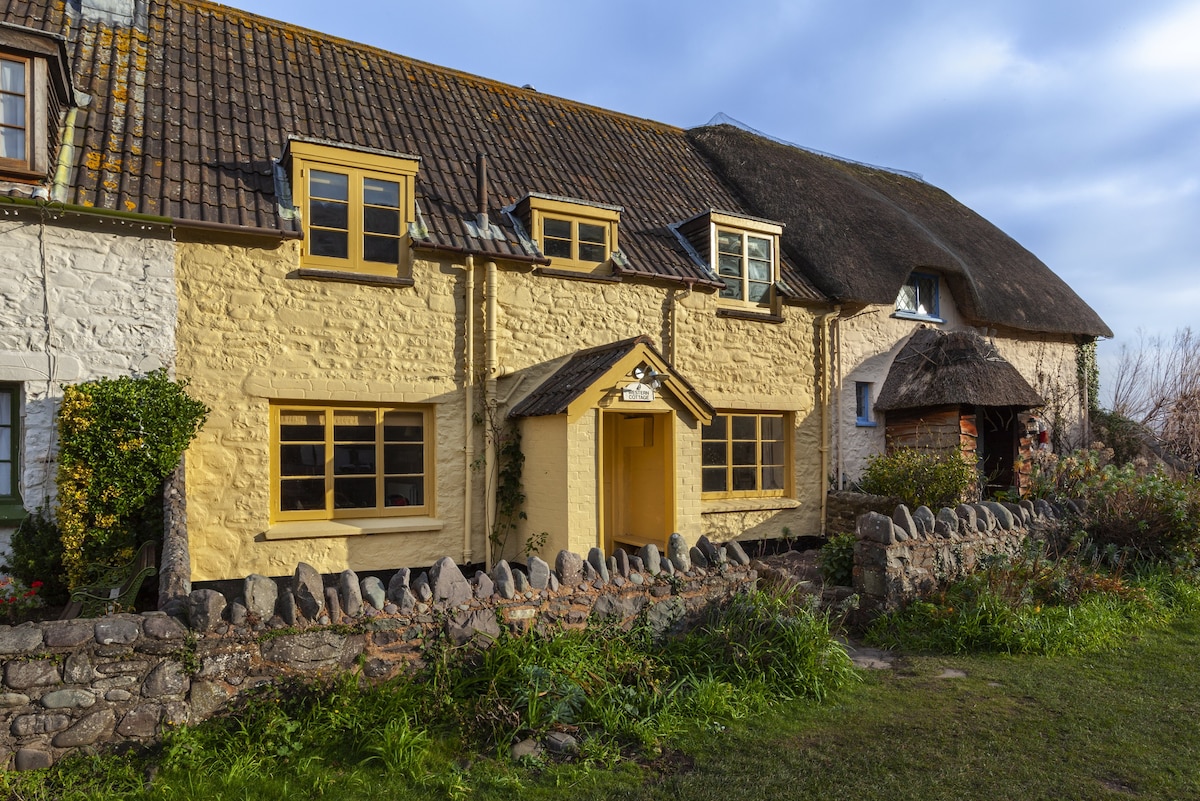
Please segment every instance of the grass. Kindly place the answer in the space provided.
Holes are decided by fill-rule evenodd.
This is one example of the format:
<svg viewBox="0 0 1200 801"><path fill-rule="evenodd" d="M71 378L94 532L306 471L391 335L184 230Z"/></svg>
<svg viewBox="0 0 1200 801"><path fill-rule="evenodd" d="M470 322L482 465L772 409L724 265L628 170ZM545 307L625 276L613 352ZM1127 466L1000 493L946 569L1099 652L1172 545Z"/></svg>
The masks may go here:
<svg viewBox="0 0 1200 801"><path fill-rule="evenodd" d="M494 663L453 680L449 654L437 693L369 690L342 683L312 697L286 688L257 702L247 715L179 732L150 763L131 757L77 759L38 777L0 773L8 798L269 799L298 793L306 798L334 798L611 799L912 799L1200 799L1200 734L1194 723L1200 713L1200 610L1187 589L1140 580L1145 593L1175 594L1175 619L1127 636L1123 646L1096 653L1039 656L1006 654L901 657L893 670L866 673L860 682L845 682L840 662L809 629L813 623L782 600L766 598L742 608L648 664L646 654L610 635L572 648L561 639L516 638L514 653L490 652ZM479 746L492 741L501 751L509 741L549 727L579 732L585 747L576 761L543 757L516 765ZM479 709L456 703L460 718L438 718L437 703L472 694L502 702L497 720L478 721ZM827 671L828 682L815 688L793 671L797 662ZM641 685L659 700L643 698L621 711L621 689ZM658 713L659 723L640 730L619 725ZM610 665L618 679L584 679L602 665ZM602 700L592 711L576 692ZM611 731L596 722L603 715L615 716ZM146 790L147 768L158 771ZM529 711L526 724L510 718Z"/></svg>

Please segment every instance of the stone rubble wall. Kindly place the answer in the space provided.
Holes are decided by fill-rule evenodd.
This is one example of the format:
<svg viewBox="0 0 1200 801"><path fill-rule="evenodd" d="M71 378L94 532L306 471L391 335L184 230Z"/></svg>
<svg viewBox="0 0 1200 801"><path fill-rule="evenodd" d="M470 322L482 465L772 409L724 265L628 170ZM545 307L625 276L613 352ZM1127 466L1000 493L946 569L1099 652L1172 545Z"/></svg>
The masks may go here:
<svg viewBox="0 0 1200 801"><path fill-rule="evenodd" d="M898 498L847 491L831 491L827 494L826 511L826 532L830 535L855 532L858 519L868 512L890 513L897 506Z"/></svg>
<svg viewBox="0 0 1200 801"><path fill-rule="evenodd" d="M419 574L406 568L397 572L386 587L375 576L360 580L351 570L328 578L302 562L283 588L261 574L245 577L242 596L229 600L213 589L193 590L171 614L163 611L0 627L0 659L4 663L0 696L0 768L32 769L49 766L67 753L109 745L153 743L169 726L198 723L219 713L249 689L290 675L320 677L360 669L367 680L378 681L419 669L426 647L436 642L485 645L502 632L586 627L590 619L617 620L627 625L640 616L660 635L679 632L699 623L712 607L754 588L757 576L738 542L719 546L702 537L692 548L677 534L671 536L666 556L650 545L633 557L621 551L606 559L597 547L584 558L568 551L559 552L554 566L532 556L523 570L503 562L469 580L448 556Z"/></svg>
<svg viewBox="0 0 1200 801"><path fill-rule="evenodd" d="M1028 538L1041 536L1055 524L1059 513L1046 501L1022 500L1019 504L992 502L959 505L954 509L944 508L935 514L923 505L913 512L903 505L897 506L891 518L873 510L861 516L857 521L853 580L864 614L890 611L915 597L930 593L947 582L971 573L985 556L1017 554Z"/></svg>

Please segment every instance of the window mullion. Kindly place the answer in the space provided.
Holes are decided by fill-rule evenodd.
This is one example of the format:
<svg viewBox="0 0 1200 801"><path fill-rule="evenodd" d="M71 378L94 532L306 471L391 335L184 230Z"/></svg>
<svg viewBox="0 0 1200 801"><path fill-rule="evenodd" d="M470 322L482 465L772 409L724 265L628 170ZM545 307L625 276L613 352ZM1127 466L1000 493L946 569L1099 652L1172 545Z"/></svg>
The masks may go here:
<svg viewBox="0 0 1200 801"><path fill-rule="evenodd" d="M334 425L335 414L334 407L325 407L324 411L325 421L325 430L324 434L325 446L325 512L332 517L334 513L334 470L335 458L334 454L335 448Z"/></svg>

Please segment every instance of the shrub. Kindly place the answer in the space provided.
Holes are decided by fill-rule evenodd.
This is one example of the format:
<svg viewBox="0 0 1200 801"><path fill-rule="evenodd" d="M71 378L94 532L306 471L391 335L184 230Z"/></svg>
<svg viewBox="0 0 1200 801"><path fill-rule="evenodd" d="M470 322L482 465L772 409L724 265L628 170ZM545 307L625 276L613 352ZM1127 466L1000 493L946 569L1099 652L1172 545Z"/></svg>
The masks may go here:
<svg viewBox="0 0 1200 801"><path fill-rule="evenodd" d="M820 549L820 568L822 575L827 583L842 586L851 586L853 578L854 554L856 539L853 533L834 534Z"/></svg>
<svg viewBox="0 0 1200 801"><path fill-rule="evenodd" d="M161 516L147 510L206 418L208 407L186 395L185 384L171 380L162 369L139 378L102 379L66 387L58 419L60 440L57 519L62 539L63 563L70 586L84 582L88 565L117 563L131 559L141 542L161 534Z"/></svg>
<svg viewBox="0 0 1200 801"><path fill-rule="evenodd" d="M952 507L963 501L977 484L976 469L959 454L945 454L913 448L899 448L884 454L871 457L858 485L864 492L898 498L912 508L924 505L934 509L948 506Z"/></svg>
<svg viewBox="0 0 1200 801"><path fill-rule="evenodd" d="M41 582L41 598L49 605L63 605L68 599L68 589L63 572L63 545L58 528L44 508L26 517L11 537L10 554L0 569L30 586L35 582Z"/></svg>
<svg viewBox="0 0 1200 801"><path fill-rule="evenodd" d="M1173 480L1160 471L1141 475L1133 465L1107 467L1088 484L1081 525L1099 547L1113 546L1151 560L1191 560L1200 553L1200 479Z"/></svg>

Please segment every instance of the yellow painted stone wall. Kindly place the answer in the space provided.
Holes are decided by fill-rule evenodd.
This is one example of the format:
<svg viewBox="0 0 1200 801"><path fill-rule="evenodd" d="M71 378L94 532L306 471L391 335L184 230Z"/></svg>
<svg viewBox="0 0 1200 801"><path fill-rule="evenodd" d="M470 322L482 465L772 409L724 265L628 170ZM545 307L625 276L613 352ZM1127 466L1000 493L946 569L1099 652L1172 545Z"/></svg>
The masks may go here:
<svg viewBox="0 0 1200 801"><path fill-rule="evenodd" d="M419 262L415 270L420 277L413 288L380 287L292 278L298 263L298 245L290 242L267 250L254 243L181 242L178 251L178 375L191 381L189 391L212 407L208 422L186 455L189 537L194 581L236 577L252 572L274 575L289 574L301 559L326 572L379 569L430 563L444 555L463 555L463 407L461 351L462 272L445 263ZM270 446L269 405L272 400L431 404L435 410L436 486L429 489L440 529L365 536L267 540L265 534L271 526L269 484ZM477 537L472 550L482 559L483 540Z"/></svg>
<svg viewBox="0 0 1200 801"><path fill-rule="evenodd" d="M290 573L301 559L324 572L420 566L449 554L459 561L483 562L488 545L483 473L468 471L464 450L465 320L469 308L474 314L475 359L471 376L483 377L485 268L477 263L472 304L465 303L466 272L458 262L417 259L413 267L414 287L384 287L298 278L299 246L295 242L269 247L249 241L181 241L177 252L179 373L214 411L187 455L188 520L194 581ZM538 275L524 268L498 269L497 392L502 416L578 350L644 334L718 410L769 410L789 413L794 423L792 501L767 507L700 500L700 426L681 418L674 423L678 529L691 541L701 534L758 537L818 533L820 528L819 414L815 412L814 309L784 306L782 324L717 317L716 295L646 282L599 283ZM401 533L273 539L270 512L270 401L329 401L425 404L435 409L436 485L430 490L435 521L428 529ZM597 412L555 432L551 419L538 420L525 431L527 520L509 551L519 553L525 537L545 530L550 538L542 555L552 557L561 546L584 552L596 542L599 522ZM464 547L464 479L470 473L474 484L469 554ZM475 458L483 455L482 425L471 425Z"/></svg>
<svg viewBox="0 0 1200 801"><path fill-rule="evenodd" d="M876 427L858 426L856 419L856 382L873 383L873 398L878 396L895 357L918 326L932 326L948 331L968 328L943 279L939 294L939 311L945 322L941 325L893 317L893 306L877 305L845 314L835 324L835 371L841 378L835 382L835 407L831 413L837 425L833 435L833 465L846 482L857 481L870 456L883 452L885 444L882 414ZM1063 439L1073 445L1082 443L1085 406L1079 394L1074 337L999 329L990 337L1003 357L1054 407Z"/></svg>

